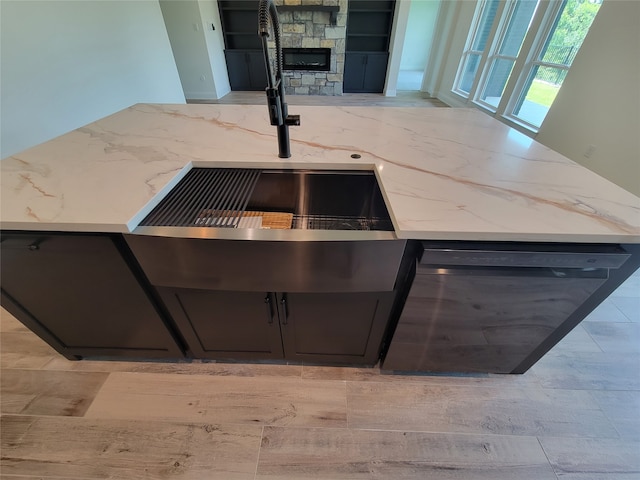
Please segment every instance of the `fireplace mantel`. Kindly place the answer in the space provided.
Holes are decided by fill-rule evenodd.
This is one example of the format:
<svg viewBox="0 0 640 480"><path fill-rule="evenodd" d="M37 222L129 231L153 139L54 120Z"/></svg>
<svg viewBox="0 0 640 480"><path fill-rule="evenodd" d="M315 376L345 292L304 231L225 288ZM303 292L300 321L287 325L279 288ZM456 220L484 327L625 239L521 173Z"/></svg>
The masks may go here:
<svg viewBox="0 0 640 480"><path fill-rule="evenodd" d="M335 26L337 22L337 15L340 10L339 6L310 5L282 5L277 7L278 12L310 11L329 12L330 16L330 25Z"/></svg>

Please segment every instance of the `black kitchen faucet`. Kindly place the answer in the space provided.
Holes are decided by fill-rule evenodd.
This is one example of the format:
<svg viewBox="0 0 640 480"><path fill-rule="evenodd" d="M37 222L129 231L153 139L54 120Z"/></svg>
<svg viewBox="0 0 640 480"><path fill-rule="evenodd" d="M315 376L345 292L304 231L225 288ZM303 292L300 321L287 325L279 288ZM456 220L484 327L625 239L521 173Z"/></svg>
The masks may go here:
<svg viewBox="0 0 640 480"><path fill-rule="evenodd" d="M258 33L261 36L268 80L266 91L270 120L271 125L277 126L278 145L280 158L287 158L291 157L289 134L289 126L300 126L300 115L289 115L285 97L282 70L282 55L280 23L274 0L259 0ZM274 32L276 51L276 72L274 76L272 71L268 48L269 26L269 18Z"/></svg>

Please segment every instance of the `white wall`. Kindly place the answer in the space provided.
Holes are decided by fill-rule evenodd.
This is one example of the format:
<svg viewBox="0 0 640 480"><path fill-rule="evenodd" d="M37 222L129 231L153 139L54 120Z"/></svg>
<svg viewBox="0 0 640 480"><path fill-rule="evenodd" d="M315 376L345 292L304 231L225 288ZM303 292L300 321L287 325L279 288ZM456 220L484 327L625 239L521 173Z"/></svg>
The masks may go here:
<svg viewBox="0 0 640 480"><path fill-rule="evenodd" d="M452 93L451 90L454 83L459 63L472 22L477 2L469 0L462 1L442 0L438 16L433 44L423 83L423 90L451 106L458 107L466 106L464 99Z"/></svg>
<svg viewBox="0 0 640 480"><path fill-rule="evenodd" d="M605 0L602 5L572 66L536 138L542 143L591 169L640 197L640 1ZM596 148L588 159L585 154L590 144Z"/></svg>
<svg viewBox="0 0 640 480"><path fill-rule="evenodd" d="M224 82L229 83L224 62L223 45L216 3L211 1L185 0L160 0L160 4L183 89L186 98L192 100L212 100L220 97L215 80L212 64L215 64L219 72L222 70L223 75L218 75L217 79L221 84L222 95L226 94ZM217 24L215 31L211 29L211 23ZM220 58L222 56L223 68L220 67Z"/></svg>
<svg viewBox="0 0 640 480"><path fill-rule="evenodd" d="M385 85L383 92L385 96L396 96L397 92L397 84L405 37L408 22L410 7L410 0L397 0L395 8L389 50L389 58L387 68Z"/></svg>
<svg viewBox="0 0 640 480"><path fill-rule="evenodd" d="M222 33L222 29L217 0L199 0L199 5L201 14L201 18L205 27L205 39L208 51L209 61L212 71L214 84L217 98L221 98L231 91L224 52L224 41ZM211 29L212 23L215 27L215 30Z"/></svg>
<svg viewBox="0 0 640 480"><path fill-rule="evenodd" d="M457 16L460 3L455 3L448 0L442 0L438 11L429 59L425 71L421 90L428 93L431 97L437 97L443 80L445 65L448 59L449 51L455 29L453 28L454 20Z"/></svg>
<svg viewBox="0 0 640 480"><path fill-rule="evenodd" d="M605 0L600 9L557 97L539 131L536 140L578 162L640 197L640 94L640 54L640 1ZM472 20L476 2L443 0L438 20L434 46L423 85L429 93L452 106L465 106L465 102L451 92L458 64Z"/></svg>
<svg viewBox="0 0 640 480"><path fill-rule="evenodd" d="M439 7L440 0L411 0L408 20L400 66L400 70L415 70L423 71L427 63L432 44L433 35Z"/></svg>
<svg viewBox="0 0 640 480"><path fill-rule="evenodd" d="M0 4L1 82L1 104L0 159L140 102L185 103L158 1L98 1L94 0L72 1L24 1L2 0Z"/></svg>

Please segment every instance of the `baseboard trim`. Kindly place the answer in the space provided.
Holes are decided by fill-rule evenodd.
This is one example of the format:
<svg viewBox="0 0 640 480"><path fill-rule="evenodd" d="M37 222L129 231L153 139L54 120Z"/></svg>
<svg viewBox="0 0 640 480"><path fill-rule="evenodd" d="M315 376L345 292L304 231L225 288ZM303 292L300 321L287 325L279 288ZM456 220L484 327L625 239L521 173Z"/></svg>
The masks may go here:
<svg viewBox="0 0 640 480"><path fill-rule="evenodd" d="M439 92L436 96L439 100L450 106L450 107L459 108L469 107L465 99L463 99L459 96L450 92Z"/></svg>

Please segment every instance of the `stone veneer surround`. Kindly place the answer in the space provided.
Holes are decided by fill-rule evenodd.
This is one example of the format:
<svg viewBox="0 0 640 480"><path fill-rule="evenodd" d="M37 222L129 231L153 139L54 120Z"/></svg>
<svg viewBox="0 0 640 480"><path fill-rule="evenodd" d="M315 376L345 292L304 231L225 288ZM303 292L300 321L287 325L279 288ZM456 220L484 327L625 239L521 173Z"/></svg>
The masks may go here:
<svg viewBox="0 0 640 480"><path fill-rule="evenodd" d="M347 12L348 0L275 0L276 6L305 6L310 8L296 11L279 12L282 36L281 40L282 48L331 48L331 54L330 70L326 72L302 71L284 71L284 78L285 93L289 94L312 95L343 95L343 82L345 53ZM336 24L330 25L330 12L314 11L314 6L339 6ZM271 40L270 47L275 50L275 44Z"/></svg>

